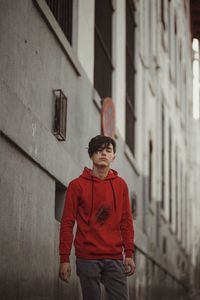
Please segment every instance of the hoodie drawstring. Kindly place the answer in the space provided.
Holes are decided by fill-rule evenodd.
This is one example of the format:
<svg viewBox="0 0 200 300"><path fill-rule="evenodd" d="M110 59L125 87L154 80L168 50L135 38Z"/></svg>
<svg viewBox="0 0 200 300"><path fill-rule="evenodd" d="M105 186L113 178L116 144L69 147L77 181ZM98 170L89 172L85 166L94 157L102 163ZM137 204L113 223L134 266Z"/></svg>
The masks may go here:
<svg viewBox="0 0 200 300"><path fill-rule="evenodd" d="M114 206L116 212L116 198L114 189L111 179L109 179L110 184L112 189L114 201Z"/></svg>
<svg viewBox="0 0 200 300"><path fill-rule="evenodd" d="M94 180L92 175L92 198L91 209L89 217L88 224L90 224L90 222L93 210L94 198Z"/></svg>

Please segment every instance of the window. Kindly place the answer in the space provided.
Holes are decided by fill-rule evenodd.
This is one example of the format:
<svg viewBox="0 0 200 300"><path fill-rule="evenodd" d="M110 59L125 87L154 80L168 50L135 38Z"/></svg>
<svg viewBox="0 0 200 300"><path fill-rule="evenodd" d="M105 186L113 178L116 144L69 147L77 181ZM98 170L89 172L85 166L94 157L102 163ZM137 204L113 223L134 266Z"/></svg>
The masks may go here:
<svg viewBox="0 0 200 300"><path fill-rule="evenodd" d="M177 68L178 64L178 45L177 30L177 18L175 14L174 21L174 69L175 83L177 83L177 70L178 66Z"/></svg>
<svg viewBox="0 0 200 300"><path fill-rule="evenodd" d="M161 21L164 29L164 31L166 27L165 20L165 0L161 0Z"/></svg>
<svg viewBox="0 0 200 300"><path fill-rule="evenodd" d="M183 189L184 185L183 180L183 164L181 160L180 167L180 207L179 211L180 217L180 237L182 244L183 242L183 232L184 228L183 228L185 220L183 220L183 216L184 216L183 212L184 208L184 196Z"/></svg>
<svg viewBox="0 0 200 300"><path fill-rule="evenodd" d="M149 187L148 185L149 189L149 202L152 202L152 172L153 174L152 169L152 160L153 148L153 144L151 139L149 142Z"/></svg>
<svg viewBox="0 0 200 300"><path fill-rule="evenodd" d="M57 21L62 29L70 44L72 45L72 22L73 4L73 0L46 0L46 1L54 16Z"/></svg>
<svg viewBox="0 0 200 300"><path fill-rule="evenodd" d="M178 185L178 148L176 144L175 157L175 199L176 203L175 201L176 218L176 231L178 234L178 199L179 195L178 190L179 192Z"/></svg>
<svg viewBox="0 0 200 300"><path fill-rule="evenodd" d="M60 222L61 222L62 215L64 207L65 199L66 189L60 182L56 181L55 184L55 219Z"/></svg>
<svg viewBox="0 0 200 300"><path fill-rule="evenodd" d="M170 125L169 130L169 222L172 223L172 129Z"/></svg>
<svg viewBox="0 0 200 300"><path fill-rule="evenodd" d="M134 86L135 68L134 57L135 51L134 53L135 43L135 26L134 13L134 9L132 1L126 0L126 142L133 154L134 156L135 154L135 123L136 119L135 106L135 93Z"/></svg>
<svg viewBox="0 0 200 300"><path fill-rule="evenodd" d="M168 0L168 48L169 60L171 57L171 0Z"/></svg>
<svg viewBox="0 0 200 300"><path fill-rule="evenodd" d="M185 181L184 196L185 203L184 210L184 227L185 237L184 235L185 243L185 248L187 248L188 234L187 226L188 222L188 203L187 199L188 191L187 192L188 186L188 182L187 178L188 180L187 174L185 174Z"/></svg>
<svg viewBox="0 0 200 300"><path fill-rule="evenodd" d="M164 209L165 205L164 206L165 202L165 118L164 109L164 105L162 105L162 118L161 125L162 135L161 139L162 143L161 157L161 185L162 183L161 190L161 208Z"/></svg>
<svg viewBox="0 0 200 300"><path fill-rule="evenodd" d="M111 97L112 91L112 73L113 69L112 62L112 19L113 9L112 5L111 0L96 0L95 3L95 44L94 79L94 86L97 91L102 99L107 97Z"/></svg>

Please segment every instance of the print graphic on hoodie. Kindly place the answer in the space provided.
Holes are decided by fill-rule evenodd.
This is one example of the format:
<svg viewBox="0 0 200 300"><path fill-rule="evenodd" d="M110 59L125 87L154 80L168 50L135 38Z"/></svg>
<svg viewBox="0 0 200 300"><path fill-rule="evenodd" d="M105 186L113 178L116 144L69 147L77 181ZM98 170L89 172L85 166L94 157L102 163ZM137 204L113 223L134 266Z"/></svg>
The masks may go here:
<svg viewBox="0 0 200 300"><path fill-rule="evenodd" d="M110 214L110 208L108 207L103 206L101 207L100 207L96 215L97 224L98 223L102 224L109 218Z"/></svg>
<svg viewBox="0 0 200 300"><path fill-rule="evenodd" d="M84 168L83 173L77 178L70 182L67 190L64 210L61 223L60 240L60 252L61 262L65 262L69 260L73 239L73 228L76 221L77 226L74 243L76 256L81 258L90 259L108 258L113 259L122 259L122 251L128 257L132 257L133 253L133 240L134 234L132 216L127 185L123 179L119 177L117 172L111 168L106 178L102 180L93 175L91 169Z"/></svg>

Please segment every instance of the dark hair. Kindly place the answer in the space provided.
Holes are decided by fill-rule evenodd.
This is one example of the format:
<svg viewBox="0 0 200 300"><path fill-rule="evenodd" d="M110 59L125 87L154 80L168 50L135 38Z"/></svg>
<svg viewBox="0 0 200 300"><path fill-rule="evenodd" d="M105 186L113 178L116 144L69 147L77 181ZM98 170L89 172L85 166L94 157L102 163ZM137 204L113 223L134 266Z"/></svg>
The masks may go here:
<svg viewBox="0 0 200 300"><path fill-rule="evenodd" d="M113 150L115 154L116 150L116 145L115 140L110 137L102 135L98 135L94 137L90 140L90 141L88 145L88 153L91 158L93 154L101 149L103 149L108 148L109 144L112 144L113 146Z"/></svg>

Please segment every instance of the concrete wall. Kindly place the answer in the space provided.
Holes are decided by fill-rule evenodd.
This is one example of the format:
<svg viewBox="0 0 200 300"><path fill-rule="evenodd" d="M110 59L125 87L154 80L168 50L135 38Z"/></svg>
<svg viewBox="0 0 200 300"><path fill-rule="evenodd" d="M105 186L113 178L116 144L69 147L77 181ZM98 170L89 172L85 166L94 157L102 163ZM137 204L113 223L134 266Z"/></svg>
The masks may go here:
<svg viewBox="0 0 200 300"><path fill-rule="evenodd" d="M0 154L1 158L0 163L0 184L1 216L0 221L1 251L0 262L1 266L0 279L1 283L0 294L1 299L55 299L57 284L55 280L57 276L57 262L55 258L57 251L57 237L56 232L57 225L54 217L55 203L55 183L53 179L38 166L20 151L8 140L0 135Z"/></svg>

